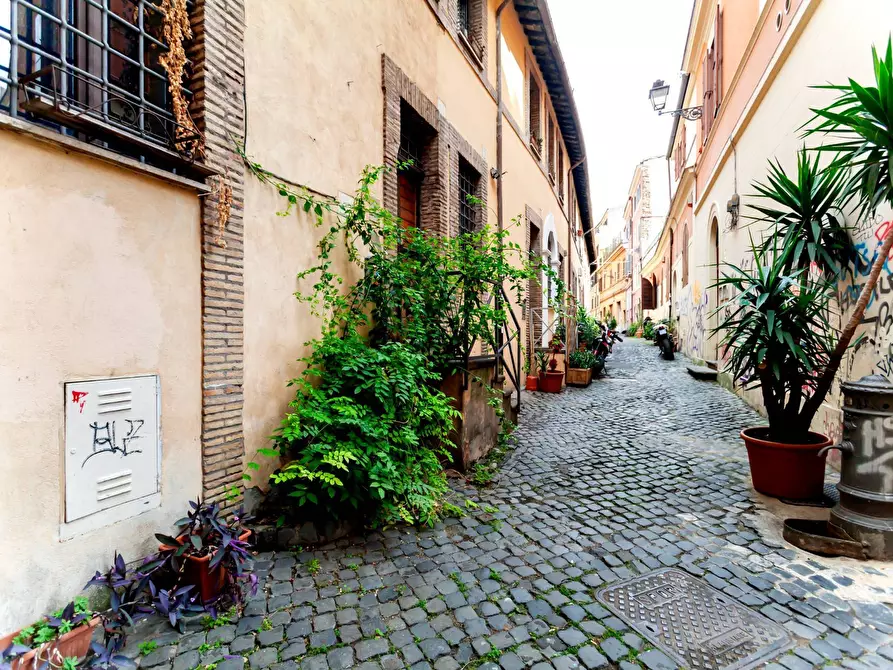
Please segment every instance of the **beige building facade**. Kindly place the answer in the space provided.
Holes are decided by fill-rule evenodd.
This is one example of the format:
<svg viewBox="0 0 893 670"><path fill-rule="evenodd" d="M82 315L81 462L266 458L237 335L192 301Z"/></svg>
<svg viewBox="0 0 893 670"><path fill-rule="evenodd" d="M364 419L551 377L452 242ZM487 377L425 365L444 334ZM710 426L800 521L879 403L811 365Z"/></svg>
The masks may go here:
<svg viewBox="0 0 893 670"><path fill-rule="evenodd" d="M670 289L655 313L676 320L680 348L695 361L714 361L721 368L726 357L713 330L718 323L716 309L732 298L714 288L719 263L730 262L745 268L751 264L750 236L758 237L761 225L749 226L747 204L754 202L752 182L765 180L768 161L777 159L789 173L796 165L796 152L803 144L801 127L811 119L810 108L824 106L832 100L833 93L810 87L830 82L871 80L871 46L886 44L893 21L893 5L882 0L867 0L854 5L843 0L729 0L718 2L696 1L682 66L683 78L678 108L704 107L701 121L679 121L674 127L667 156L674 177L670 213L655 256L642 272L670 276ZM892 379L888 327L890 267L886 269L860 330L867 339L847 357L839 379L854 379L877 372ZM859 254L870 260L889 224L889 211L869 221L849 220ZM836 382L812 428L838 439L841 425L841 395ZM855 280L839 286L840 305L845 316L866 278L857 274ZM740 391L751 405L761 407L760 391ZM828 57L830 42L834 42L833 57Z"/></svg>
<svg viewBox="0 0 893 670"><path fill-rule="evenodd" d="M467 225L499 224L499 183L502 187L502 221L519 247L544 258L567 283L575 300L584 301L591 246L587 155L570 85L544 0L337 0L332 2L212 0L189 4L195 38L186 44L192 64L184 79L191 116L205 143L204 157L185 150L162 75L145 72L147 54L132 57L112 38L104 52L112 79L104 82L90 57L62 59L63 46L37 31L32 2L15 0L16 31L37 41L35 49L1 49L0 88L0 219L6 241L2 254L5 294L0 311L0 437L4 478L0 527L6 538L29 538L29 561L16 560L21 548L8 541L0 551L0 581L7 585L0 600L0 633L12 629L75 596L91 574L107 565L116 549L131 560L151 551L156 531L165 531L199 493L229 506L249 460L268 443L293 395L285 383L300 374L305 342L319 333L319 323L292 294L310 286L297 283L296 273L312 264L321 232L303 212L282 218L283 198L248 172L237 147L281 182L339 201L351 197L364 166L393 163L408 152L419 160L419 175L388 174L376 188L385 205L422 228L455 236ZM526 351L547 343L556 317L548 302L555 285L531 283L524 304L514 305ZM485 203L471 216L461 206L466 191ZM349 279L357 270L341 259L335 269ZM81 118L93 99L101 103ZM154 86L136 86L141 75Z"/></svg>

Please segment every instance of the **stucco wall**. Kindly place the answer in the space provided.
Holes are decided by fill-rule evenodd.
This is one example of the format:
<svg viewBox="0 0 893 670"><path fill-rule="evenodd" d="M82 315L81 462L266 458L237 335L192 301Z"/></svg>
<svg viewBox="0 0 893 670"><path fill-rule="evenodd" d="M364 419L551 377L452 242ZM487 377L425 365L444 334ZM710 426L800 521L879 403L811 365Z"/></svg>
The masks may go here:
<svg viewBox="0 0 893 670"><path fill-rule="evenodd" d="M496 165L496 102L491 92L495 87L495 2L489 1L487 68L488 88L448 33L441 27L427 3L421 0L338 0L322 3L305 0L269 0L247 6L246 33L249 156L285 179L333 197L353 193L363 166L383 162L383 107L381 57L385 53L439 110L490 167ZM282 203L270 189L250 180L246 190L245 291L246 295L244 432L248 460L267 443L294 393L284 384L302 371L296 360L305 354L304 342L319 334L319 322L291 296L297 288L295 274L313 262L318 232L307 217L277 218ZM567 220L541 168L534 161L527 146L525 118L514 118L522 134L507 120L504 126L505 222L524 213L527 204L545 219L553 214L557 241L568 250ZM504 14L505 41L518 67L527 75L526 37L512 9ZM487 221L496 226L496 181L484 174L488 190ZM512 228L511 240L525 247L525 228ZM265 478L266 468L257 477Z"/></svg>
<svg viewBox="0 0 893 670"><path fill-rule="evenodd" d="M77 595L94 571L108 566L116 549L131 561L153 549L155 532L167 530L201 488L200 435L201 409L201 356L199 206L197 194L0 130L0 287L0 496L0 634L21 626ZM63 481L64 381L148 373L161 375L162 507L65 541L59 540L64 498Z"/></svg>
<svg viewBox="0 0 893 670"><path fill-rule="evenodd" d="M696 205L692 236L690 283L676 297L676 310L680 317L680 339L687 354L698 359L716 358L716 343L709 335L710 313L724 298L709 289L713 271L707 264L710 254L709 228L713 216L717 214L720 228L720 257L723 261L749 265L751 258L749 235L758 236L758 228L741 225L734 229L729 226L726 203L735 191L735 183L744 203L754 202L750 185L754 180L765 180L768 159L777 158L789 173L796 167L796 152L803 142L798 129L812 117L808 108L825 105L833 99L833 93L809 88L811 84L845 81L850 76L861 82L872 81L870 44L885 45L893 19L893 5L883 0L865 0L856 19L848 3L837 0L814 1L814 12L759 106L735 140L735 153L725 161L708 190L701 194ZM843 366L842 375L850 380L875 371L891 378L888 316L893 293L889 289L890 267L882 276L879 294L867 312L867 321L860 330L873 339ZM854 239L870 258L879 241L876 236L890 218L888 213L874 221L855 224ZM836 435L839 431L839 390L836 384L813 427ZM744 393L749 402L759 407L761 403L758 390ZM827 41L833 37L836 46L834 59L827 58ZM852 290L842 285L841 296L852 295ZM699 175L697 183L708 183L709 176ZM857 277L857 286L864 282L865 277Z"/></svg>

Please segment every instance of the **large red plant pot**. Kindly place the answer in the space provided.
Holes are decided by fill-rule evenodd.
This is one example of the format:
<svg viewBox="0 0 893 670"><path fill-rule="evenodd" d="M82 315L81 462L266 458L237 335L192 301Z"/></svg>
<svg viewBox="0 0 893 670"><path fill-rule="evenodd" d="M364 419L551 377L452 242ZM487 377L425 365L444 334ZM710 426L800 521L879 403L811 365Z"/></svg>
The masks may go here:
<svg viewBox="0 0 893 670"><path fill-rule="evenodd" d="M63 658L71 657L82 658L87 654L94 630L102 622L98 616L58 638L43 645L21 656L11 663L11 670L30 670L39 666L48 661L51 667L60 667ZM18 632L0 638L0 651L5 650Z"/></svg>
<svg viewBox="0 0 893 670"><path fill-rule="evenodd" d="M183 569L184 585L194 585L202 602L207 603L217 598L220 594L224 586L227 573L223 566L219 565L212 570L209 566L211 558L211 554L199 557L187 555L185 565ZM251 534L251 530L244 530L239 537L240 541L247 542ZM175 549L167 545L160 545L160 551ZM186 537L182 536L177 538L181 543L185 541Z"/></svg>
<svg viewBox="0 0 893 670"><path fill-rule="evenodd" d="M558 372L548 371L544 373L541 373L539 381L539 390L548 393L560 393L564 379L564 372Z"/></svg>
<svg viewBox="0 0 893 670"><path fill-rule="evenodd" d="M538 380L539 382L538 376L534 375L527 375L526 380L526 385L525 387L527 391L538 391Z"/></svg>
<svg viewBox="0 0 893 670"><path fill-rule="evenodd" d="M816 500L822 498L823 492L825 468L825 454L819 455L821 449L832 444L830 438L818 433L809 432L810 444L786 444L768 440L768 427L750 427L740 433L747 449L753 486L759 492L773 497L797 500Z"/></svg>

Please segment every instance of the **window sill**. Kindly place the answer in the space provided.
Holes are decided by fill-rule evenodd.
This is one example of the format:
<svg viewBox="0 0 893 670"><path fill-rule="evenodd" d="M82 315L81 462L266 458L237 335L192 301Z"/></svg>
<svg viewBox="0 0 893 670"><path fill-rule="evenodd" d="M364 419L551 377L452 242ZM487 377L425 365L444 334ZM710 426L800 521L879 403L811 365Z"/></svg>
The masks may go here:
<svg viewBox="0 0 893 670"><path fill-rule="evenodd" d="M170 184L203 193L209 192L210 188L207 184L184 176L175 174L108 150L20 119L0 114L0 130L6 130L20 134L40 142L51 144L66 151L77 153L145 175L154 177Z"/></svg>
<svg viewBox="0 0 893 670"><path fill-rule="evenodd" d="M459 41L462 46L478 68L479 70L483 70L484 65L482 57L478 52L465 33L461 31L457 31Z"/></svg>

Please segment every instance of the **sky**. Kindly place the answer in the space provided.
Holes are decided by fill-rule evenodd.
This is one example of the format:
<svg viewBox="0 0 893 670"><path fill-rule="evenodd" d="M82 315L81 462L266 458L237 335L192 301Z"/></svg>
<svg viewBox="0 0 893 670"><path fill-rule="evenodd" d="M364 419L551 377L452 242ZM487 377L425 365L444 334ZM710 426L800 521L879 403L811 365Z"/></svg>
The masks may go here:
<svg viewBox="0 0 893 670"><path fill-rule="evenodd" d="M624 204L635 165L643 159L666 153L672 124L671 116L659 117L649 102L648 93L655 79L663 79L673 86L667 108L674 108L678 93L679 75L693 0L549 0L549 6L573 89L586 143L592 205L593 225L597 223L605 209Z"/></svg>

